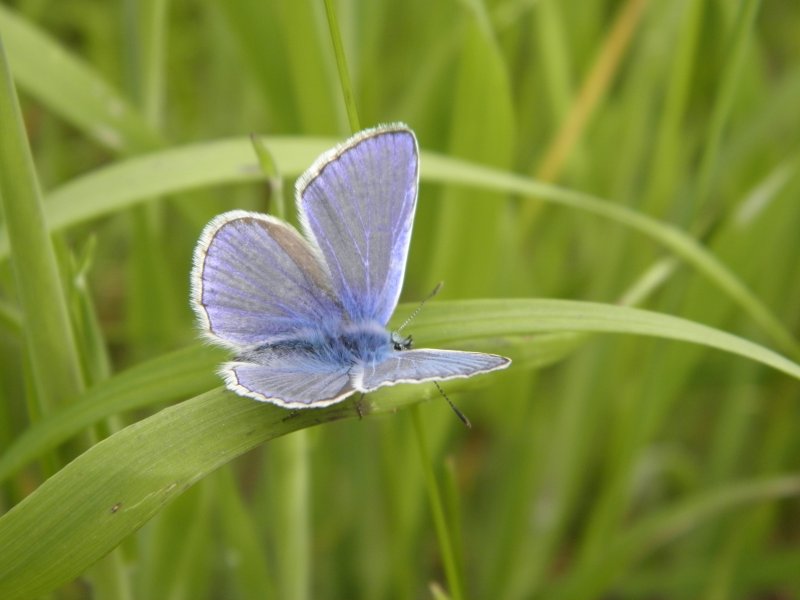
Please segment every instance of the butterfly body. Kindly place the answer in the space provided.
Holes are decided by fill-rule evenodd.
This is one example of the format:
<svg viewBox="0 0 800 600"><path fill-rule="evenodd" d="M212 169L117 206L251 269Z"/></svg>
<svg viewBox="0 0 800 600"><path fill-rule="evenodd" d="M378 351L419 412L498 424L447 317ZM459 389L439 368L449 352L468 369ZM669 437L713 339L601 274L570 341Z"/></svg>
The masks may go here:
<svg viewBox="0 0 800 600"><path fill-rule="evenodd" d="M306 361L352 367L384 361L394 349L391 333L374 321L360 324L340 323L334 327L328 327L302 332L296 337L266 343L240 356L254 362L269 363L273 356L291 354L303 356Z"/></svg>
<svg viewBox="0 0 800 600"><path fill-rule="evenodd" d="M267 215L237 210L217 216L205 228L195 249L192 276L192 305L204 337L235 352L236 359L223 365L221 372L228 388L239 394L290 408L325 407L358 392L369 392L384 386L467 377L507 367L511 360L496 355L473 352L411 348L411 338L387 331L387 324L400 296L416 204L418 183L418 150L414 133L401 123L363 131L321 156L299 180L296 187L298 211L304 235L286 223Z"/></svg>

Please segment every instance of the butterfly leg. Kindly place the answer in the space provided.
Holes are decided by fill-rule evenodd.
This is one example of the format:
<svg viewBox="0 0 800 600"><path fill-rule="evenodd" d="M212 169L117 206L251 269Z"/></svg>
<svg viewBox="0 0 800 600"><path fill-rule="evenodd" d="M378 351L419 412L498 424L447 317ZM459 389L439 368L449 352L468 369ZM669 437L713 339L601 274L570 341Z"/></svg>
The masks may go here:
<svg viewBox="0 0 800 600"><path fill-rule="evenodd" d="M362 401L365 395L363 391L358 398L355 403L355 408L359 418L359 421L363 419L365 412L363 409Z"/></svg>

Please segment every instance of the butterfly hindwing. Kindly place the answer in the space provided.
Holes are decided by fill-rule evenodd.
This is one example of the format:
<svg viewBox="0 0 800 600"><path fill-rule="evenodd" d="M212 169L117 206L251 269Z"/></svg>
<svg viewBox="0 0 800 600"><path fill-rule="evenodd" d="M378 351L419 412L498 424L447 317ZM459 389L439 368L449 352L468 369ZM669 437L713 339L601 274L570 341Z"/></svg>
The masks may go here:
<svg viewBox="0 0 800 600"><path fill-rule="evenodd" d="M292 355L287 355L263 365L250 362L231 362L223 365L222 374L226 382L227 387L238 394L289 408L307 408L311 406L322 407L341 401L356 392L352 386L348 366L322 365L311 369L303 367L302 358L299 362Z"/></svg>

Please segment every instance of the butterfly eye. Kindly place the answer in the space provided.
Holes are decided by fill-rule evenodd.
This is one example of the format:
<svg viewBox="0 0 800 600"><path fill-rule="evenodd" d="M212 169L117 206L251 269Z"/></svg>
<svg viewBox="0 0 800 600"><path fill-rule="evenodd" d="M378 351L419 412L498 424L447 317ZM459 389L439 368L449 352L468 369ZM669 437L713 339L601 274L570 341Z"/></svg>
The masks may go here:
<svg viewBox="0 0 800 600"><path fill-rule="evenodd" d="M393 332L391 338L392 345L394 350L397 351L409 350L412 346L412 336L408 336L404 338L395 332Z"/></svg>

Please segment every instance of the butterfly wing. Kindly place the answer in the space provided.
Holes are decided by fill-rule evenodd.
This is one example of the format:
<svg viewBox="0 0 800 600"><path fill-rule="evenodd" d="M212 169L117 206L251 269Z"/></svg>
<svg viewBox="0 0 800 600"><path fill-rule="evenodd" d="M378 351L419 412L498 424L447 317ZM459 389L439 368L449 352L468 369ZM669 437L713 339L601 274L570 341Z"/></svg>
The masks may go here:
<svg viewBox="0 0 800 600"><path fill-rule="evenodd" d="M381 387L404 383L417 383L470 377L474 375L503 369L510 365L510 359L497 355L475 352L432 349L419 349L395 352L382 362L364 365L362 373L354 374L354 386L359 391L368 392Z"/></svg>
<svg viewBox="0 0 800 600"><path fill-rule="evenodd" d="M319 363L311 365L303 361L303 356L295 356L290 353L271 361L267 364L259 364L248 362L231 362L224 365L221 373L225 380L227 387L240 395L290 408L324 407L345 399L356 391L351 383L348 366L327 365Z"/></svg>
<svg viewBox="0 0 800 600"><path fill-rule="evenodd" d="M202 330L212 341L236 350L266 343L272 340L343 317L343 308L335 298L329 275L308 243L296 230L281 221L262 214L243 211L232 211L215 217L206 227L195 249L192 276L192 305Z"/></svg>
<svg viewBox="0 0 800 600"><path fill-rule="evenodd" d="M403 281L416 202L418 183L418 150L415 136L405 125L396 124L363 131L319 158L297 182L298 209L306 236L318 246L331 275L333 287L347 314L353 321L374 320L385 326L396 307Z"/></svg>

